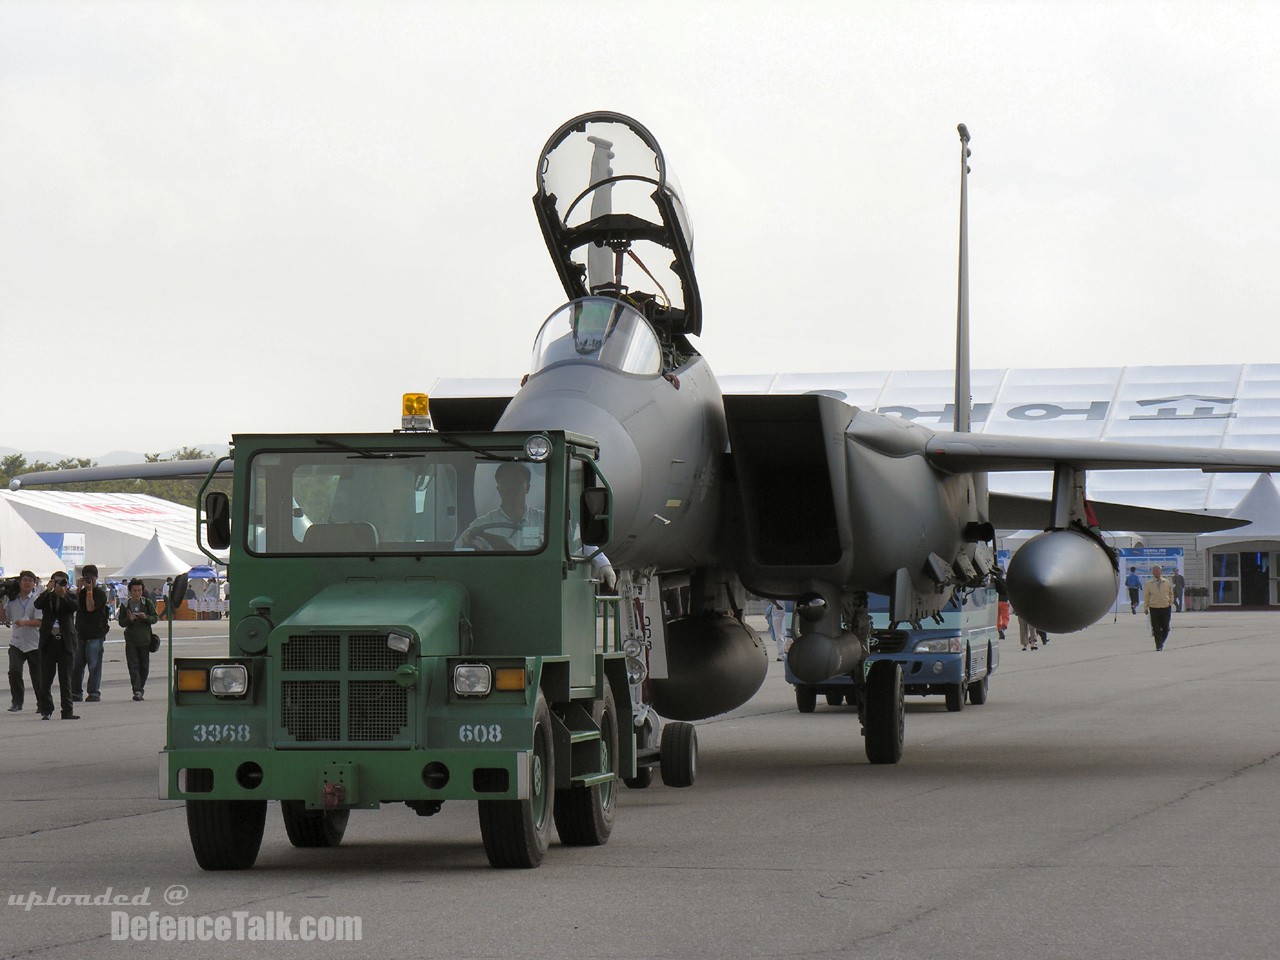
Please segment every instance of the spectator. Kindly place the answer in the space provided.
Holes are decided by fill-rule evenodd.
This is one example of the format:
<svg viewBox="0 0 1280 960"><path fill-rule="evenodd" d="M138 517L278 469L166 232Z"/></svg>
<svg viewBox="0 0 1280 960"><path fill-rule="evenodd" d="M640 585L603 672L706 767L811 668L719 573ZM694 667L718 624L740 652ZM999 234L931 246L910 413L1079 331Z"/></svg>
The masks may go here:
<svg viewBox="0 0 1280 960"><path fill-rule="evenodd" d="M43 719L50 720L54 707L52 696L52 684L55 673L58 679L62 719L80 719L73 711L71 676L76 640L74 621L77 608L75 597L70 593L68 574L64 571L55 571L45 591L35 598L34 606L42 612L39 635L40 663L40 685L38 689L37 707Z"/></svg>
<svg viewBox="0 0 1280 960"><path fill-rule="evenodd" d="M3 606L4 621L13 628L9 647L9 681L11 692L11 706L8 712L19 712L23 709L25 698L25 688L22 675L23 663L26 663L31 682L33 696L39 705L41 686L39 648L39 632L41 613L34 606L36 579L32 571L22 570L19 576L19 594Z"/></svg>
<svg viewBox="0 0 1280 960"><path fill-rule="evenodd" d="M1174 592L1174 601L1176 612L1182 613L1183 609L1184 594L1186 582L1184 577L1180 570L1176 569L1171 578Z"/></svg>
<svg viewBox="0 0 1280 960"><path fill-rule="evenodd" d="M1140 598L1140 592L1143 584L1137 575L1135 566L1130 566L1128 575L1125 581L1125 585L1128 591L1129 598L1131 609L1131 614L1136 615L1136 608Z"/></svg>
<svg viewBox="0 0 1280 960"><path fill-rule="evenodd" d="M80 702L86 692L88 702L100 701L100 692L104 642L110 627L109 601L106 591L98 585L98 568L93 564L88 564L83 568L81 585L77 593L76 630L78 637L72 668L72 701ZM85 684L86 669L88 675L87 690Z"/></svg>
<svg viewBox="0 0 1280 960"><path fill-rule="evenodd" d="M1174 594L1172 582L1162 577L1162 569L1158 564L1151 568L1152 579L1147 582L1144 594L1144 612L1149 614L1153 637L1157 652L1162 651L1170 631L1172 609Z"/></svg>
<svg viewBox="0 0 1280 960"><path fill-rule="evenodd" d="M140 579L134 578L129 583L129 596L119 615L119 623L124 629L125 652L135 701L143 701L145 684L148 675L152 632L150 627L157 622L158 616L155 603L144 594L144 585Z"/></svg>

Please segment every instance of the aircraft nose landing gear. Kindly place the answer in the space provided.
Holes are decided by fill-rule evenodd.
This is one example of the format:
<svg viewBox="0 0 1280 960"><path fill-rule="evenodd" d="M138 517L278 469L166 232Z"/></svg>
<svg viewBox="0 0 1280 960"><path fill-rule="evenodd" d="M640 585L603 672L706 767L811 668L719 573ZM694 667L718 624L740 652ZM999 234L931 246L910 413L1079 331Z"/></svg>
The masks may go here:
<svg viewBox="0 0 1280 960"><path fill-rule="evenodd" d="M905 732L903 676L900 665L894 661L881 660L873 663L859 692L859 716L862 723L867 759L874 764L895 764L901 759Z"/></svg>

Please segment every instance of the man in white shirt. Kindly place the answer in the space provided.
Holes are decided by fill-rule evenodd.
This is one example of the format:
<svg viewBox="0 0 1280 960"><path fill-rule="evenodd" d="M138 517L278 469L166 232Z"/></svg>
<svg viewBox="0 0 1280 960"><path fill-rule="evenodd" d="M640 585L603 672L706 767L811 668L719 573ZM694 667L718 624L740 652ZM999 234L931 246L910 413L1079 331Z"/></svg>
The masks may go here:
<svg viewBox="0 0 1280 960"><path fill-rule="evenodd" d="M544 512L541 508L526 506L526 499L530 489L531 472L526 464L515 462L503 462L497 469L495 476L500 502L499 507L476 518L463 532L458 541L459 546L485 550L510 550L531 551L539 549L543 544L546 523Z"/></svg>
<svg viewBox="0 0 1280 960"><path fill-rule="evenodd" d="M20 572L18 596L4 604L4 621L13 627L9 648L9 680L12 702L8 712L20 712L23 708L25 697L22 668L25 661L32 685L33 695L37 697L40 689L39 634L42 612L34 608L36 579L31 571L24 570Z"/></svg>

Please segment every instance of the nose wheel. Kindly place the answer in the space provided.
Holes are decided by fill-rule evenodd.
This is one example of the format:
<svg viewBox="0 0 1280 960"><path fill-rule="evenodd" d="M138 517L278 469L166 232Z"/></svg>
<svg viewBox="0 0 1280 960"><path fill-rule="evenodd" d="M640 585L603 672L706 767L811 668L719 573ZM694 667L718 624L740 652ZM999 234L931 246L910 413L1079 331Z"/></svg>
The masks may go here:
<svg viewBox="0 0 1280 960"><path fill-rule="evenodd" d="M905 733L904 689L901 667L897 662L882 660L872 664L865 683L865 706L863 712L863 728L867 759L874 764L895 764L901 759Z"/></svg>

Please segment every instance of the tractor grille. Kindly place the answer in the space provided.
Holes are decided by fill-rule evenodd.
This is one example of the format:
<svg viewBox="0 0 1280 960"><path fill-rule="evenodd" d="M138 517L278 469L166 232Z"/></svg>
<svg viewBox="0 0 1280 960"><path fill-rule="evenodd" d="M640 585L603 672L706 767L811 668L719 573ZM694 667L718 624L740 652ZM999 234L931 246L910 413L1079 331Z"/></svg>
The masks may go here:
<svg viewBox="0 0 1280 960"><path fill-rule="evenodd" d="M388 743L411 738L409 691L394 681L395 670L407 661L405 654L386 647L387 634L350 634L300 635L286 638L281 647L280 725L283 745L314 745L332 743Z"/></svg>
<svg viewBox="0 0 1280 960"><path fill-rule="evenodd" d="M340 667L340 637L336 635L293 636L283 645L281 657L282 671L338 671Z"/></svg>

